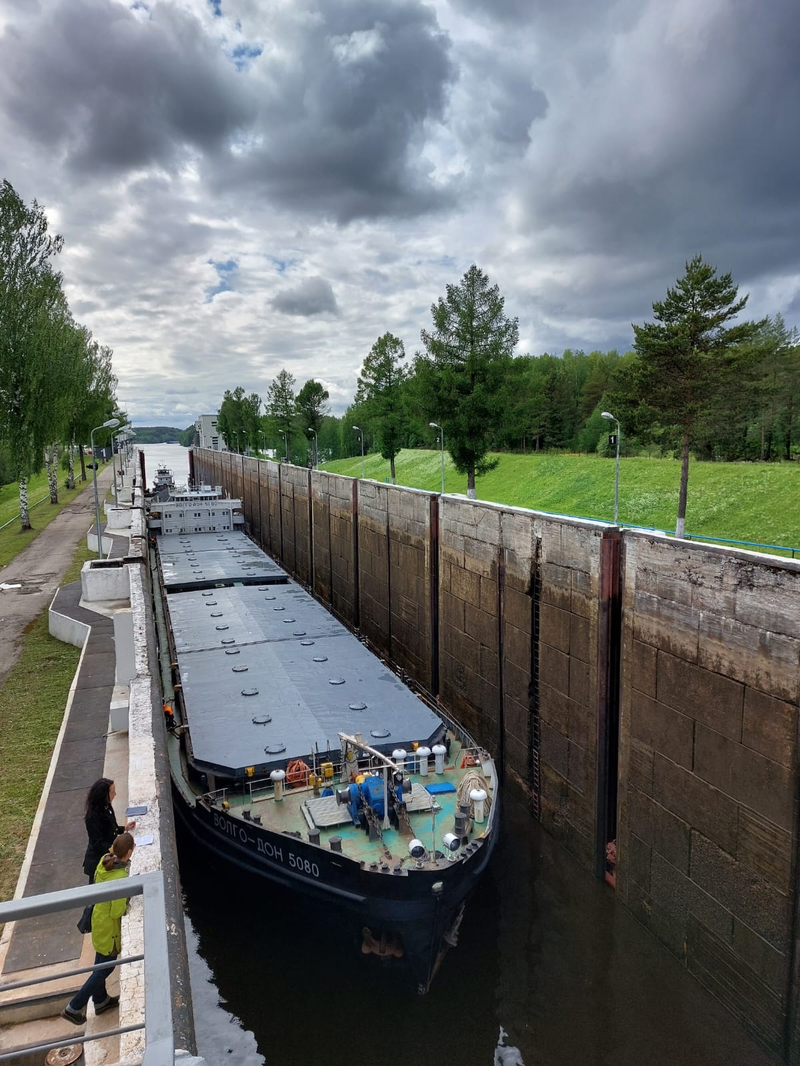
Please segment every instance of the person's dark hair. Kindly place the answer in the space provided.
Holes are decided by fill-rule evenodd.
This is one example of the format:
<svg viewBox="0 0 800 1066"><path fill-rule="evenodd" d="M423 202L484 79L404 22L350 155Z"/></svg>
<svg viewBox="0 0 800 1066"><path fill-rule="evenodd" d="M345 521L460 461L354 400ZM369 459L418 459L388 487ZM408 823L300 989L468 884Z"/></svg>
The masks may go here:
<svg viewBox="0 0 800 1066"><path fill-rule="evenodd" d="M103 865L106 870L110 870L117 861L121 861L134 848L134 837L128 832L123 832L116 837L113 842L109 851L102 858Z"/></svg>
<svg viewBox="0 0 800 1066"><path fill-rule="evenodd" d="M91 811L102 811L109 805L109 792L110 788L113 783L112 779L102 778L96 781L90 788L87 795L86 804L86 809L87 813Z"/></svg>

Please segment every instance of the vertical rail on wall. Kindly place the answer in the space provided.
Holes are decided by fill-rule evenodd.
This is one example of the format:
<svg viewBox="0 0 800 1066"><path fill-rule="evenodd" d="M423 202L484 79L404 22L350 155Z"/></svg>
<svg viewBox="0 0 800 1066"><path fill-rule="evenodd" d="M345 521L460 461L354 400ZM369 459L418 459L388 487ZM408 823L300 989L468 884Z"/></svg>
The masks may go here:
<svg viewBox="0 0 800 1066"><path fill-rule="evenodd" d="M271 556L273 552L272 533L272 520L270 500L270 479L269 472L270 468L267 462L261 473L265 475L263 479L263 484L260 484L260 491L265 489L267 496L267 539L265 547Z"/></svg>
<svg viewBox="0 0 800 1066"><path fill-rule="evenodd" d="M617 835L618 752L619 738L619 678L621 647L620 530L612 529L604 532L600 552L600 600L598 609L597 702L597 775L596 806L595 871L598 878L604 878L606 873L606 847Z"/></svg>
<svg viewBox="0 0 800 1066"><path fill-rule="evenodd" d="M314 573L314 526L313 511L312 488L312 469L308 468L308 490L308 534L309 556L309 575L308 579L309 587L313 589L315 584Z"/></svg>
<svg viewBox="0 0 800 1066"><path fill-rule="evenodd" d="M793 823L794 837L790 884L792 884L790 926L788 982L784 1020L783 1045L783 1056L791 1066L800 1066L800 774L795 773L794 788ZM800 718L796 726L795 750L800 751Z"/></svg>
<svg viewBox="0 0 800 1066"><path fill-rule="evenodd" d="M327 520L328 550L329 574L329 605L333 610L335 601L334 596L334 586L333 582L334 578L333 553L331 522L332 495L331 490L330 481L328 478L327 487L327 504L326 508Z"/></svg>
<svg viewBox="0 0 800 1066"><path fill-rule="evenodd" d="M262 506L262 482L261 475L262 471L261 464L262 460L257 459L256 474L256 481L258 500L258 532L259 544L262 549L265 549L265 545L262 525L263 521Z"/></svg>
<svg viewBox="0 0 800 1066"><path fill-rule="evenodd" d="M537 537L532 556L531 585L531 625L530 700L529 729L530 773L533 814L537 819L541 819L541 809L540 716L539 659L541 581L541 540Z"/></svg>
<svg viewBox="0 0 800 1066"><path fill-rule="evenodd" d="M390 490L387 488L386 513L385 527L386 535L387 561L387 639L388 655L391 660L393 656L392 641L392 589L391 568L392 564L391 555L391 531L389 507L388 495Z"/></svg>
<svg viewBox="0 0 800 1066"><path fill-rule="evenodd" d="M356 629L360 628L359 552L358 533L359 506L358 501L358 479L353 479L352 484L352 507L351 511L352 519L353 570L353 624Z"/></svg>
<svg viewBox="0 0 800 1066"><path fill-rule="evenodd" d="M498 547L497 578L498 653L498 754L499 774L501 782L505 779L505 716L504 697L505 691L504 662L505 654L504 625L506 592L505 585L506 574L505 557L505 550L501 543Z"/></svg>
<svg viewBox="0 0 800 1066"><path fill-rule="evenodd" d="M285 565L284 548L283 515L282 475L282 464L279 462L277 467L278 473L278 504L279 530L280 560L282 565Z"/></svg>
<svg viewBox="0 0 800 1066"><path fill-rule="evenodd" d="M242 490L241 494L242 510L245 521L245 527L248 532L251 532L251 524L248 518L247 509L245 471L244 466L245 458L242 454L240 467L241 469L241 486Z"/></svg>
<svg viewBox="0 0 800 1066"><path fill-rule="evenodd" d="M297 537L297 529L298 525L297 514L297 506L296 487L293 478L290 483L291 485L291 497L293 537L293 572L295 577L300 577L298 562Z"/></svg>
<svg viewBox="0 0 800 1066"><path fill-rule="evenodd" d="M142 490L143 494L147 492L145 457L143 449L139 448L139 461L141 481Z"/></svg>
<svg viewBox="0 0 800 1066"><path fill-rule="evenodd" d="M430 691L433 696L438 696L439 692L439 543L440 497L431 496L429 502L429 588L430 602L429 606L430 628Z"/></svg>

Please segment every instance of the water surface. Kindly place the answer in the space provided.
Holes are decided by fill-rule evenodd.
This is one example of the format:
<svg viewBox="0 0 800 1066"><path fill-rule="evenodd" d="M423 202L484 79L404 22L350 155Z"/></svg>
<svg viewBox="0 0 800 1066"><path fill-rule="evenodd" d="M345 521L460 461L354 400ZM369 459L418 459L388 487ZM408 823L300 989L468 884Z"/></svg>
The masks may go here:
<svg viewBox="0 0 800 1066"><path fill-rule="evenodd" d="M189 839L179 838L186 907L201 955L225 1010L209 1004L207 983L201 1009L195 1009L200 1051L217 1063L223 1045L230 1066L258 1063L255 1047L268 1063L324 1061L326 1066L351 1066L357 1058L392 1066L628 1066L773 1066L779 1061L753 1042L739 1025L614 899L611 889L595 881L510 800L505 804L503 834L488 872L469 901L457 948L449 953L426 998L413 995L397 974L375 958L359 955L356 931L346 928L335 911L308 904L301 896L235 870Z"/></svg>
<svg viewBox="0 0 800 1066"><path fill-rule="evenodd" d="M176 444L146 444L134 446L144 452L145 458L145 469L148 489L152 489L153 480L157 467L162 464L172 470L176 485L185 485L188 480L188 461L189 449Z"/></svg>

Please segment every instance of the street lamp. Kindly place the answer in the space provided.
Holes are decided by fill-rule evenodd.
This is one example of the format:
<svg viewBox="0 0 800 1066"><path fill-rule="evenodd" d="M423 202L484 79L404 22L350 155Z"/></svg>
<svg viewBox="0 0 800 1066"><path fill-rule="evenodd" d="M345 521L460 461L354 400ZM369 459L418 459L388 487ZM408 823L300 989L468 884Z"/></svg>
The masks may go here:
<svg viewBox="0 0 800 1066"><path fill-rule="evenodd" d="M364 456L364 435L363 430L354 424L352 427L353 431L357 431L360 435L361 451L361 469L362 467L361 478L365 479Z"/></svg>
<svg viewBox="0 0 800 1066"><path fill-rule="evenodd" d="M266 459L267 444L266 446L266 435L264 431L259 431L259 435L261 438L263 446L263 454Z"/></svg>
<svg viewBox="0 0 800 1066"><path fill-rule="evenodd" d="M100 429L107 428L113 428L119 426L120 420L116 418L112 418L103 423L102 425L91 430L90 435L90 442L93 462L94 482L94 494L96 525L96 533L98 553L98 557L102 559L102 540L100 524L100 513L97 480L97 462L93 438L94 432Z"/></svg>
<svg viewBox="0 0 800 1066"><path fill-rule="evenodd" d="M445 471L444 448L444 432L441 426L433 422L429 422L429 426L438 430L440 435L441 453L441 493L443 496L445 489Z"/></svg>
<svg viewBox="0 0 800 1066"><path fill-rule="evenodd" d="M614 513L614 524L618 525L618 505L619 483L619 470L620 448L621 431L619 422L614 415L608 412L602 412L601 417L612 420L616 423L616 431L615 435L616 447L615 482Z"/></svg>
<svg viewBox="0 0 800 1066"><path fill-rule="evenodd" d="M316 467L318 461L317 440L317 432L313 428L309 427L307 432L310 434L313 434L314 440L314 445L312 463L312 470Z"/></svg>
<svg viewBox="0 0 800 1066"><path fill-rule="evenodd" d="M290 431L288 430L289 429L282 431L285 439L286 455L286 462L288 463L290 462L289 441L289 435Z"/></svg>

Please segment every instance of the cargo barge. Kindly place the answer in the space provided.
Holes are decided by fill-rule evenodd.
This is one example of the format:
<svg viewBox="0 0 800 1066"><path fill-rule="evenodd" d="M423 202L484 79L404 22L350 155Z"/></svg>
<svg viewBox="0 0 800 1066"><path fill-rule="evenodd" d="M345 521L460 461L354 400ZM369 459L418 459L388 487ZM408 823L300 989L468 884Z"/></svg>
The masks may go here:
<svg viewBox="0 0 800 1066"><path fill-rule="evenodd" d="M201 520L192 509L180 532L165 533L162 513L151 519L152 570L163 668L170 762L178 814L194 836L229 861L314 899L334 903L360 929L360 950L406 968L417 991L426 992L447 949L455 943L466 899L487 865L498 834L499 786L494 760L461 727L412 690L355 636L232 524L239 501L204 501L208 512Z"/></svg>

